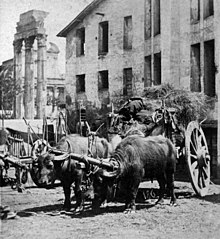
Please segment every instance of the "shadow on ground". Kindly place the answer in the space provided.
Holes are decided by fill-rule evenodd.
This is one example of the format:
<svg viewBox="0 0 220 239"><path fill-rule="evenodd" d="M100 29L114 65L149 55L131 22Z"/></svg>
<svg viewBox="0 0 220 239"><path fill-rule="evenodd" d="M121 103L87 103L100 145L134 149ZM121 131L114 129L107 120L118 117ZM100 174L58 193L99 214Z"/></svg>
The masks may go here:
<svg viewBox="0 0 220 239"><path fill-rule="evenodd" d="M17 215L21 217L28 217L36 215L38 213L46 213L56 211L60 211L62 208L62 204L55 204L53 205L49 205L37 207L29 208L18 212Z"/></svg>
<svg viewBox="0 0 220 239"><path fill-rule="evenodd" d="M70 212L64 211L62 211L62 204L58 204L42 206L38 207L29 208L18 212L17 215L21 217L29 217L34 216L38 214L45 214L49 216L58 216L62 215L69 216L72 218L79 218L94 217L94 216L103 214L108 213L121 213L123 212L125 208L124 204L117 204L100 208L96 210L92 210L91 205L91 203L86 203L83 212L78 213L73 210L69 211ZM155 204L149 204L149 202L145 203L139 204L136 205L136 210L147 209L155 206ZM73 203L72 208L73 209L74 208L74 204Z"/></svg>
<svg viewBox="0 0 220 239"><path fill-rule="evenodd" d="M199 199L203 200L217 204L220 204L220 193L218 194L216 194L208 195Z"/></svg>

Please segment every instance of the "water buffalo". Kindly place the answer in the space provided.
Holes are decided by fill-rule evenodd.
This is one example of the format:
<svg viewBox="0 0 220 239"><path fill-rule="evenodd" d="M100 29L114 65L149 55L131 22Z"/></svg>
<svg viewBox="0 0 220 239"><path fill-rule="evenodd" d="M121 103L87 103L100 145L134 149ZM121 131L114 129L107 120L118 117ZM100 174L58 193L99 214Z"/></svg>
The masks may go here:
<svg viewBox="0 0 220 239"><path fill-rule="evenodd" d="M115 162L119 165L118 171L110 176L108 174L105 170L101 170L98 172L94 181L94 192L95 196L93 202L93 208L96 210L107 197L108 193L115 185L119 185L121 191L123 191L125 195L125 211L135 211L135 201L139 185L144 178L148 178L152 180L153 178L157 178L160 188L160 194L157 203L163 201L165 186L169 187L171 198L171 205L177 201L174 192L174 174L176 166L176 149L170 140L162 136L154 136L144 137L137 135L132 135L123 139L116 149L110 161Z"/></svg>
<svg viewBox="0 0 220 239"><path fill-rule="evenodd" d="M68 154L59 156L56 156L52 153L47 153L39 156L37 161L38 165L39 175L39 181L42 185L43 183L48 184L56 179L60 179L62 184L65 196L64 207L65 210L69 210L71 207L71 202L70 198L71 194L71 184L75 183L74 191L76 199L76 205L75 207L77 211L83 210L83 182L87 173L90 169L90 165L85 161L85 164L79 163L79 162L68 157ZM105 158L109 157L113 150L112 145L106 139L102 138L96 137L94 142L91 145L90 150L88 147L88 139L77 134L72 134L61 138L61 139L56 146L56 149L67 152L75 153L83 155L91 154L93 158Z"/></svg>

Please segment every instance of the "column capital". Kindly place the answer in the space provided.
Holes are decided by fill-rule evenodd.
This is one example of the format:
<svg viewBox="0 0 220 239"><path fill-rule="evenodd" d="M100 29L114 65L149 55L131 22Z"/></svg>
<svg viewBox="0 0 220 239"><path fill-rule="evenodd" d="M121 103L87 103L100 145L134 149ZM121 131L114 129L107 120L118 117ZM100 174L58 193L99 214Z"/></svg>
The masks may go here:
<svg viewBox="0 0 220 239"><path fill-rule="evenodd" d="M38 47L45 47L46 45L47 35L42 34L38 34L36 37L38 45Z"/></svg>
<svg viewBox="0 0 220 239"><path fill-rule="evenodd" d="M23 44L22 45L23 41L22 39L20 40L15 40L13 41L14 49L16 53L21 53L22 46Z"/></svg>
<svg viewBox="0 0 220 239"><path fill-rule="evenodd" d="M32 37L25 38L25 50L31 50L32 46L33 48L34 39L35 41L35 36L30 36Z"/></svg>

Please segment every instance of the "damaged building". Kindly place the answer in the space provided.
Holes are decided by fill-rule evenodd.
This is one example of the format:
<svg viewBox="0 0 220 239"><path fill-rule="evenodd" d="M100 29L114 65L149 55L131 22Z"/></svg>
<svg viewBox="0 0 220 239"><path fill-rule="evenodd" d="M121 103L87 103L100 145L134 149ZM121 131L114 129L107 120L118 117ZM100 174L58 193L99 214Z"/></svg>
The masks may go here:
<svg viewBox="0 0 220 239"><path fill-rule="evenodd" d="M215 18L214 9L214 1L208 0L201 1L197 0L180 1L172 0L167 1L153 0L140 0L136 1L128 0L101 0L95 0L89 5L67 26L57 35L66 38L66 77L67 93L72 97L73 101L81 100L95 103L97 107L111 102L115 96L127 96L142 95L145 87L169 83L175 86L198 92L202 91L211 96L216 96L217 86L215 77L217 64L216 41L217 33L216 28L219 20Z"/></svg>
<svg viewBox="0 0 220 239"><path fill-rule="evenodd" d="M59 32L57 36L66 38L66 94L70 96L73 109L79 103L85 106L92 105L100 109L120 98L126 99L133 96L142 96L145 88L157 85L168 83L175 87L197 92L202 92L211 97L216 97L218 90L219 69L220 33L219 27L220 21L220 6L218 0L168 0L164 1L158 0L94 0L67 25L64 29ZM212 121L206 128L209 144L212 149L214 160L214 174L216 174L217 162L217 102L211 116Z"/></svg>

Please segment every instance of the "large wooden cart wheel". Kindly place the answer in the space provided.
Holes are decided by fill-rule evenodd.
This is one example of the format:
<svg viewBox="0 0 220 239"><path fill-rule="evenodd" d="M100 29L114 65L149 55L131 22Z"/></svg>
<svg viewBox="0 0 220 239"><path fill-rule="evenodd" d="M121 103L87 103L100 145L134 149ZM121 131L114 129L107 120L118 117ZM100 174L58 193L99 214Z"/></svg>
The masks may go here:
<svg viewBox="0 0 220 239"><path fill-rule="evenodd" d="M202 197L206 195L208 191L210 183L210 157L206 140L204 133L201 127L197 121L194 121L190 122L185 133L185 139L186 157L192 186L195 191L197 195L202 196Z"/></svg>
<svg viewBox="0 0 220 239"><path fill-rule="evenodd" d="M40 169L38 163L38 157L43 154L47 152L48 152L49 147L50 147L49 143L45 140L43 140L39 139L35 141L32 148L32 156L33 162L31 166L30 171L31 177L34 183L39 187L44 187L45 185L39 182L40 176Z"/></svg>

